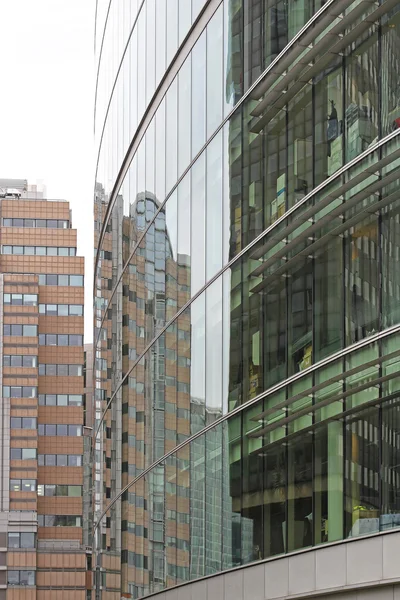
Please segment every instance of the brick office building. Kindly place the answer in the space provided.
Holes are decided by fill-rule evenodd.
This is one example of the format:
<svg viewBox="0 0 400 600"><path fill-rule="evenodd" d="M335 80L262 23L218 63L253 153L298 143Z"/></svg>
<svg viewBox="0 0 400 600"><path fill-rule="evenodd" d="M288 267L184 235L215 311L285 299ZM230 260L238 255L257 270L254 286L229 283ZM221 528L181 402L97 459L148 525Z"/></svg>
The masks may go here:
<svg viewBox="0 0 400 600"><path fill-rule="evenodd" d="M0 258L0 339L2 390L0 444L0 599L15 600L50 600L56 596L62 600L84 600L86 596L87 549L82 536L83 506L84 346L84 258L77 256L77 230L72 228L69 203L64 201L46 201L37 189L20 180L0 180L1 253Z"/></svg>

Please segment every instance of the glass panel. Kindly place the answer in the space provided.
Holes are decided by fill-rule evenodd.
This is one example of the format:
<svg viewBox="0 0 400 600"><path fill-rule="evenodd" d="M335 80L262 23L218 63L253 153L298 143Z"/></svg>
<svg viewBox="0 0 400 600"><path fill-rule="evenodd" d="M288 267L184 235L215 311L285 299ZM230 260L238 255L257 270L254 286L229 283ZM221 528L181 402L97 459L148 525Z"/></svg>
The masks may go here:
<svg viewBox="0 0 400 600"><path fill-rule="evenodd" d="M23 460L36 459L36 449L22 449L22 458Z"/></svg>
<svg viewBox="0 0 400 600"><path fill-rule="evenodd" d="M68 460L67 461L68 457L67 455L57 455L56 460L57 467L58 466L67 466Z"/></svg>
<svg viewBox="0 0 400 600"><path fill-rule="evenodd" d="M74 286L83 286L83 276L81 275L70 275L70 278L69 285Z"/></svg>
<svg viewBox="0 0 400 600"><path fill-rule="evenodd" d="M190 125L191 107L191 76L192 70L191 57L189 56L179 71L178 80L178 178L182 175L185 169L189 165L191 154L191 129Z"/></svg>
<svg viewBox="0 0 400 600"><path fill-rule="evenodd" d="M69 495L68 491L70 486L64 485L60 485L60 484L56 486L56 495L59 496L64 496L64 497Z"/></svg>
<svg viewBox="0 0 400 600"><path fill-rule="evenodd" d="M52 484L46 484L44 487L44 496L46 496L51 497L56 496L56 485ZM39 485L38 488L40 487Z"/></svg>
<svg viewBox="0 0 400 600"><path fill-rule="evenodd" d="M57 463L56 458L57 458L56 455L50 455L50 454L45 456L45 462L46 466L56 466Z"/></svg>
<svg viewBox="0 0 400 600"><path fill-rule="evenodd" d="M167 35L166 61L167 65L170 63L174 56L178 47L178 0L168 0L167 11L166 29Z"/></svg>
<svg viewBox="0 0 400 600"><path fill-rule="evenodd" d="M83 307L79 305L69 305L69 314L72 316L81 316L83 313ZM59 305L59 314L62 315L62 310L64 306L68 309L68 305Z"/></svg>
<svg viewBox="0 0 400 600"><path fill-rule="evenodd" d="M157 0L157 8L155 18L155 25L156 29L155 38L158 41L155 45L156 59L156 84L157 86L165 72L166 54L166 28L167 20L166 16L167 10L167 0Z"/></svg>
<svg viewBox="0 0 400 600"><path fill-rule="evenodd" d="M169 192L177 180L177 160L178 152L177 148L178 138L178 108L177 104L178 96L178 87L177 82L175 79L170 87L166 96L166 150L166 191Z"/></svg>
<svg viewBox="0 0 400 600"><path fill-rule="evenodd" d="M69 313L68 309L68 305L60 304L57 307L57 312L58 316L68 316L68 314L73 314L73 312L71 312Z"/></svg>
<svg viewBox="0 0 400 600"><path fill-rule="evenodd" d="M21 533L21 548L34 548L35 546L35 533L30 533L26 532L28 533Z"/></svg>
<svg viewBox="0 0 400 600"><path fill-rule="evenodd" d="M208 280L221 269L222 265L222 160L222 131L211 141L207 149L206 158L207 187L206 189L206 280Z"/></svg>
<svg viewBox="0 0 400 600"><path fill-rule="evenodd" d="M222 281L220 277L206 290L206 405L209 412L209 418L212 414L215 419L222 414L222 380L221 376L222 368L223 349L222 330Z"/></svg>
<svg viewBox="0 0 400 600"><path fill-rule="evenodd" d="M192 221L191 239L192 243L191 252L191 259L192 263L191 276L192 295L202 288L205 282L206 225L205 188L206 185L205 180L206 176L205 165L205 157L203 153L194 164L191 171L191 201Z"/></svg>
<svg viewBox="0 0 400 600"><path fill-rule="evenodd" d="M378 409L372 408L347 420L345 433L346 437L345 447L346 451L345 496L345 537L351 537L379 531L379 485L378 481L379 465L378 426L379 420Z"/></svg>
<svg viewBox="0 0 400 600"><path fill-rule="evenodd" d="M57 397L57 405L60 406L67 406L68 404L68 395L64 394L58 394Z"/></svg>
<svg viewBox="0 0 400 600"><path fill-rule="evenodd" d="M59 276L58 275L50 274L46 276L46 285L49 285L54 286L58 285ZM66 276L61 276L64 277Z"/></svg>
<svg viewBox="0 0 400 600"><path fill-rule="evenodd" d="M18 533L9 533L8 536L8 547L11 548L19 548L20 546L20 534Z"/></svg>
<svg viewBox="0 0 400 600"><path fill-rule="evenodd" d="M35 294L24 294L24 305L36 306L37 304L37 295Z"/></svg>
<svg viewBox="0 0 400 600"><path fill-rule="evenodd" d="M222 121L222 114L223 86L224 82L223 73L223 4L221 4L208 24L206 33L207 41L207 62L206 66L207 84L207 104L206 108L207 116L207 140L216 129ZM197 76L197 63L195 63L196 67L196 78Z"/></svg>
<svg viewBox="0 0 400 600"><path fill-rule="evenodd" d="M18 571L7 570L7 581L8 585L18 585L20 580L19 576L20 572Z"/></svg>
<svg viewBox="0 0 400 600"><path fill-rule="evenodd" d="M378 133L378 95L377 68L373 68L364 72L363 64L377 65L378 55L377 31L370 39L368 44L362 45L357 52L348 56L346 60L347 77L351 84L346 87L346 145L345 152L347 161L349 161L368 148L371 143L376 140Z"/></svg>
<svg viewBox="0 0 400 600"><path fill-rule="evenodd" d="M24 331L23 329L24 336L28 336L35 337L37 334L37 326L35 325L24 325Z"/></svg>
<svg viewBox="0 0 400 600"><path fill-rule="evenodd" d="M178 188L178 244L177 265L176 269L177 273L177 284L178 298L177 307L178 309L186 303L190 298L191 248L191 241L190 236L191 230L190 225L191 211L190 194L190 172L181 182Z"/></svg>
<svg viewBox="0 0 400 600"><path fill-rule="evenodd" d="M192 64L195 65L195 75L192 79L192 114L191 118L192 128L192 160L196 155L205 143L206 129L206 33L204 32L200 37L192 51Z"/></svg>
<svg viewBox="0 0 400 600"><path fill-rule="evenodd" d="M68 346L69 344L69 337L68 335L60 334L57 337L57 345L60 346Z"/></svg>
<svg viewBox="0 0 400 600"><path fill-rule="evenodd" d="M70 282L70 278L73 276L63 275L58 275L58 285L61 286L65 286L72 285ZM78 277L79 279L79 276Z"/></svg>

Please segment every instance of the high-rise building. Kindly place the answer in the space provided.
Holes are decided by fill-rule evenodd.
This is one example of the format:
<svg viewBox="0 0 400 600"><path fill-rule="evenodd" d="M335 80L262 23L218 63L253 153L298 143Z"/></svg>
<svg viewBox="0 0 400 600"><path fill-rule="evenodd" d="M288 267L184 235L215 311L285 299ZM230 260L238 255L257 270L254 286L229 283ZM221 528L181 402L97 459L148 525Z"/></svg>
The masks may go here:
<svg viewBox="0 0 400 600"><path fill-rule="evenodd" d="M83 504L84 346L84 259L77 256L77 230L72 228L69 202L44 200L42 191L23 180L0 180L1 195L0 204L0 297L1 325L0 340L2 389L0 446L1 474L0 539L0 598L8 600L48 600L55 598L87 600L87 550L82 536Z"/></svg>
<svg viewBox="0 0 400 600"><path fill-rule="evenodd" d="M400 543L400 368L400 199L400 59L400 9L396 0L286 0L148 0L138 3L98 0L96 15L97 80L95 121L97 164L95 188L94 373L94 586L96 600L138 599L143 597L271 600L331 593L359 600L393 598L400 593L400 571L394 558Z"/></svg>
<svg viewBox="0 0 400 600"><path fill-rule="evenodd" d="M84 435L83 446L83 542L90 552L92 541L93 515L93 506L92 508L93 495L92 491L93 485L93 427L94 423L93 396L93 344L84 344L84 422L83 435ZM88 567L88 573L87 577L92 577L91 556ZM88 590L92 588L92 580L88 586Z"/></svg>

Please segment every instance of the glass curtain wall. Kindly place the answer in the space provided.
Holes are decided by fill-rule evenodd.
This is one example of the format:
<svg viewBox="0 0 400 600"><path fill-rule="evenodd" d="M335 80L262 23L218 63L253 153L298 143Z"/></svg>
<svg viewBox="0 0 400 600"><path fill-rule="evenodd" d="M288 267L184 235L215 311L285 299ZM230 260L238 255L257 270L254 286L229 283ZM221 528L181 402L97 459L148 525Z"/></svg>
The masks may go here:
<svg viewBox="0 0 400 600"><path fill-rule="evenodd" d="M98 156L95 195L94 367L96 424L94 445L95 581L97 599L135 598L229 568L303 548L400 526L398 498L398 364L400 207L399 192L400 133L399 64L400 13L394 2L343 2L343 14L336 16L332 1L290 0L167 1L146 1L130 8L113 0L108 16L98 9L96 37L100 40L96 113Z"/></svg>

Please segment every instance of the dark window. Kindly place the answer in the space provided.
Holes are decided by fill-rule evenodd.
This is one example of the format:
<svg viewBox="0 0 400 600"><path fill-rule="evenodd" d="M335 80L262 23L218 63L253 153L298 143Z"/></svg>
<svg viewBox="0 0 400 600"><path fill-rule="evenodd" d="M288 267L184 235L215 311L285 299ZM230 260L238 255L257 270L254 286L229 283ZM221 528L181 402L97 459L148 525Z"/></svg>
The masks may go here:
<svg viewBox="0 0 400 600"><path fill-rule="evenodd" d="M49 274L46 278L46 284L50 286L57 286L58 282L58 276L53 274Z"/></svg>
<svg viewBox="0 0 400 600"><path fill-rule="evenodd" d="M58 455L57 458L57 466L67 466L68 462L68 456L66 455Z"/></svg>

